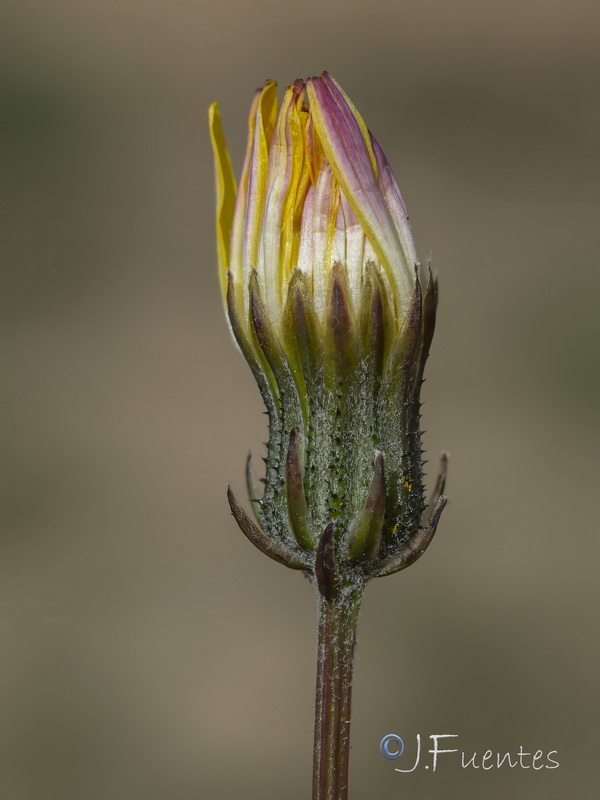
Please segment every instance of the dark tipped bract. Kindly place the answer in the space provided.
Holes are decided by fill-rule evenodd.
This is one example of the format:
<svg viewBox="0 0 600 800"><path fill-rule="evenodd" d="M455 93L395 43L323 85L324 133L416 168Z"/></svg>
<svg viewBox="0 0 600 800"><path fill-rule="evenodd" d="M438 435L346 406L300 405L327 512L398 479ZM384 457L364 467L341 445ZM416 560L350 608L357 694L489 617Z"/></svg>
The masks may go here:
<svg viewBox="0 0 600 800"><path fill-rule="evenodd" d="M238 525L254 544L280 563L308 572L320 592L336 593L360 580L391 574L410 565L424 552L432 538L446 501L442 495L447 467L445 455L431 503L425 504L420 424L420 391L434 323L437 292L431 277L424 294L417 276L410 306L399 333L393 322L395 309L389 295L384 294L385 278L373 263L363 288L358 309L351 305L343 269L333 268L328 293L328 311L324 325L316 318L306 276L297 270L290 282L279 328L271 322L254 276L250 278L248 312L251 324L244 329L232 319L232 328L248 340L240 343L242 351L253 353L251 362L269 413L269 437L262 493L257 497L259 485L254 477L248 478L249 494L258 514L256 524L245 515L230 491L230 504Z"/></svg>

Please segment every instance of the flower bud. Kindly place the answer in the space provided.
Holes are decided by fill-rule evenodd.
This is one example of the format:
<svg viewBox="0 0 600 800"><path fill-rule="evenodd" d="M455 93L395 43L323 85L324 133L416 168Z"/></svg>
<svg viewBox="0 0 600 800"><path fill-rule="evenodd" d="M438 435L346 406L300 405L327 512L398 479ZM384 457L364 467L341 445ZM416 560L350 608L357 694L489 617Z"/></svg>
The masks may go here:
<svg viewBox="0 0 600 800"><path fill-rule="evenodd" d="M424 502L419 395L434 327L438 287L430 272L419 265L403 198L384 154L351 101L327 72L320 77L296 82L288 88L278 110L275 82L269 82L254 95L250 113L248 146L240 181L236 186L216 104L210 109L210 128L216 163L219 272L224 302L233 335L254 374L269 414L269 433L263 491L259 493L249 466L248 487L257 522L250 520L230 491L231 510L243 531L264 552L286 565L307 570L324 593L351 574L367 577L392 573L414 561L428 545L444 505L445 458L428 513Z"/></svg>

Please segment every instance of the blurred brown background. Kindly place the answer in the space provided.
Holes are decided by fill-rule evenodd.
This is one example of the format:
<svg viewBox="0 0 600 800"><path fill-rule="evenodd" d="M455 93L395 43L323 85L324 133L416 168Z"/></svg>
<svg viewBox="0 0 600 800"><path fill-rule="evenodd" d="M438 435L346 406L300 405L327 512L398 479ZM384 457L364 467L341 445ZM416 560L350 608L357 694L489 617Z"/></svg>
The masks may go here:
<svg viewBox="0 0 600 800"><path fill-rule="evenodd" d="M300 799L309 797L315 632L314 598L306 581L255 552L235 527L224 498L228 479L243 493L243 464L248 448L260 453L266 423L250 372L229 339L218 292L213 225L213 173L206 123L208 102L219 99L235 164L240 165L251 93L268 76L287 82L328 69L341 82L378 136L405 193L422 259L431 253L442 284L439 326L424 386L426 445L433 462L443 447L451 452L450 503L431 551L411 570L369 586L359 627L351 776L351 798L597 798L598 660L598 366L600 65L597 2L522 1L321 2L138 0L23 2L6 26L0 101L6 122L3 219L8 404L3 451L7 507L0 560L2 609L0 796L5 800L228 800L235 797ZM465 751L558 750L559 770L462 770L447 756L438 771L399 775L377 750L382 736L394 731L413 749L415 734L457 733Z"/></svg>

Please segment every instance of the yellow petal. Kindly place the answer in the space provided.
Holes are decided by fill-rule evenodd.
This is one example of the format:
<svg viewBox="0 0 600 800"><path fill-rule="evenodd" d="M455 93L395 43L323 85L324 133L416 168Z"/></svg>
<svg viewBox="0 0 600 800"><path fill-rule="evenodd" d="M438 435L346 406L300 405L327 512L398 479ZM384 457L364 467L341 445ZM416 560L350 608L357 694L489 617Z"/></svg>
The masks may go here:
<svg viewBox="0 0 600 800"><path fill-rule="evenodd" d="M226 144L222 128L218 104L213 102L209 110L209 126L215 164L216 189L217 201L216 205L217 235L217 246L219 266L219 276L223 299L226 305L227 278L226 278L229 267L229 252L231 231L232 227L236 192L236 185Z"/></svg>
<svg viewBox="0 0 600 800"><path fill-rule="evenodd" d="M237 307L237 312L242 325L246 326L248 321L246 312L248 304L245 300L247 296L247 288L248 280L244 277L243 266L243 246L247 198L248 176L252 154L257 113L257 108L263 91L259 88L254 95L249 114L248 133L248 138L245 158L235 203L229 253L229 271L233 277L234 296L233 300Z"/></svg>
<svg viewBox="0 0 600 800"><path fill-rule="evenodd" d="M297 232L294 231L294 213L298 189L304 161L304 135L299 107L304 95L304 83L298 80L294 85L288 88L283 99L269 152L264 208L258 253L257 269L265 303L272 308L282 310L284 299L284 289L291 274L292 257L297 248L294 240L299 237L299 218Z"/></svg>
<svg viewBox="0 0 600 800"><path fill-rule="evenodd" d="M252 268L256 269L261 225L264 210L266 181L268 162L268 153L277 116L277 83L270 81L265 86L258 100L249 168L247 188L247 202L244 222L243 255L244 284L246 288Z"/></svg>
<svg viewBox="0 0 600 800"><path fill-rule="evenodd" d="M305 149L305 129L308 118L308 112L302 109L302 105L305 92L303 83L296 94L296 101L291 111L288 122L290 146L292 154L292 174L283 215L282 246L280 258L280 288L282 300L294 268L296 267L300 240L300 228L303 204L310 179Z"/></svg>

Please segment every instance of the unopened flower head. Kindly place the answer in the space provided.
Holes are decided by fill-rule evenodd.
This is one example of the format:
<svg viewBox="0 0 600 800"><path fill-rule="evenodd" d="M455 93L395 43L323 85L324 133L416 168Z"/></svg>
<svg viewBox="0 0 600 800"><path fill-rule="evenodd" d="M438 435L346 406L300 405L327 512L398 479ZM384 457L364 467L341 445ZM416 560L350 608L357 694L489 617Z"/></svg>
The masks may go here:
<svg viewBox="0 0 600 800"><path fill-rule="evenodd" d="M222 292L232 331L258 382L269 413L269 438L263 491L259 491L249 468L248 485L258 524L250 521L230 492L232 510L244 532L270 556L313 574L319 573L317 552L328 546L337 565L359 565L365 576L385 574L405 566L424 550L422 466L419 424L419 392L434 325L437 287L429 272L419 266L403 197L382 150L347 95L326 72L321 77L297 81L287 89L279 109L275 83L270 81L254 95L250 113L248 146L239 184L235 182L216 104L210 108L210 127L216 163L217 193L217 241Z"/></svg>

